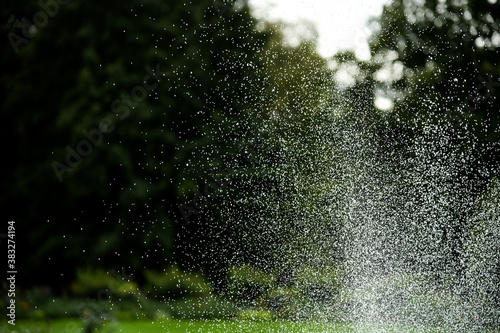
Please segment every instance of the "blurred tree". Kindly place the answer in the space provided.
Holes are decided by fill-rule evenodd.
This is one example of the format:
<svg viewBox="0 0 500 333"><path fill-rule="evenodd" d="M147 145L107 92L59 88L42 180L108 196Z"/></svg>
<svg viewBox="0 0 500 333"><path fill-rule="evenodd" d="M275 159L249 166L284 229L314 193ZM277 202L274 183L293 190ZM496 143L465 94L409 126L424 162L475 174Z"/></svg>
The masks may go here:
<svg viewBox="0 0 500 333"><path fill-rule="evenodd" d="M251 263L269 269L293 257L282 255L298 235L297 215L311 197L296 200L301 181L320 170L320 160L328 159L326 154L320 154L317 126L324 126L321 111L332 88L331 72L327 69L326 61L315 52L316 44L312 30L296 44L290 45L284 34L290 27L282 23L273 24L260 21L257 29L269 37L258 54L258 65L254 67L262 81L247 92L256 96L251 115L246 120L246 132L233 141L225 141L226 145L236 143L235 154L216 169L212 168L213 174L197 181L197 194L181 206L181 213L189 222L184 233L180 237L199 240L192 242L182 242L193 246L193 251L183 251L191 255L184 260L193 263L203 263L212 270L212 279L219 289L225 289L227 265L238 263ZM212 143L199 153L205 153L215 148ZM194 247L200 248L200 244L206 244L206 251L195 251ZM299 172L301 164L309 167ZM199 169L199 163L195 161L194 166ZM240 123L246 119L240 118Z"/></svg>
<svg viewBox="0 0 500 333"><path fill-rule="evenodd" d="M440 225L440 242L449 246L450 251L440 257L436 254L429 256L439 261L436 265L446 265L461 274L464 268L462 255L466 222L473 213L474 198L482 192L492 174L498 173L500 164L500 121L498 91L500 84L500 68L498 64L500 40L500 4L496 1L423 0L395 0L384 8L382 16L375 22L379 27L370 42L373 62L381 64L381 68L373 74L374 79L381 84L378 92L394 101L394 109L382 116L379 128L380 147L384 150L380 155L400 173L418 175L413 181L403 182L401 187L415 188L413 196L419 207L429 206L430 210L420 216L415 212L414 221L428 221L426 217L438 207L446 207L441 211L436 211ZM422 249L431 249L429 237ZM440 188L438 194L433 188Z"/></svg>
<svg viewBox="0 0 500 333"><path fill-rule="evenodd" d="M442 130L448 132L451 140L464 142L463 137L472 134L465 149L474 150L476 157L469 165L482 173L480 178L487 178L486 171L498 168L500 160L500 116L497 111L500 103L497 97L500 86L500 68L498 64L500 40L500 4L496 1L466 1L448 0L444 1L430 0L424 1L396 0L387 6L378 22L379 28L371 41L371 45L374 61L385 62L383 71L376 74L377 79L386 83L386 94L395 101L395 107L389 118L393 130L386 136L388 140L394 139L407 143L413 135L421 135L429 123L442 124Z"/></svg>
<svg viewBox="0 0 500 333"><path fill-rule="evenodd" d="M266 37L254 29L256 22L249 14L246 6L229 2L215 6L212 0L167 3L159 0L86 2L75 0L64 4L53 1L10 2L2 7L3 31L2 63L6 66L1 81L2 118L8 126L2 133L7 158L3 159L3 189L0 199L5 211L4 217L17 222L17 263L21 285L45 284L58 287L71 280L77 266L125 267L139 270L145 267L163 267L166 261L180 260L211 249L192 233L197 224L188 225L174 213L181 202L195 190L195 179L203 178L230 159L238 138L245 130L248 108L257 103L259 86L257 53L265 43Z"/></svg>
<svg viewBox="0 0 500 333"><path fill-rule="evenodd" d="M336 183L331 177L332 168L324 166L333 164L332 150L337 144L331 134L336 119L327 107L334 87L332 73L325 60L316 53L316 40L312 31L292 45L286 36L289 26L280 23L265 26L271 33L271 37L260 55L263 65L261 69L267 86L265 102L261 105L262 119L250 137L240 163L234 166L235 172L228 175L229 184L225 202L235 202L220 209L223 219L239 227L232 229L231 239L236 242L231 260L238 263L249 262L263 269L280 268L286 271L301 263L311 260L322 261L340 258L338 253L332 254L333 243L338 235L339 230L337 222L324 212L330 202L325 197L325 193L332 193ZM312 236L316 241L311 245Z"/></svg>
<svg viewBox="0 0 500 333"><path fill-rule="evenodd" d="M265 28L270 32L271 37L259 56L262 63L262 71L266 78L266 82L271 89L269 93L268 103L264 104L264 113L267 117L280 116L285 118L300 114L314 113L325 104L330 97L333 87L331 72L327 69L326 60L316 53L317 43L317 32L310 24L303 22L292 25L281 22L271 24L267 23ZM294 124L300 126L300 121Z"/></svg>

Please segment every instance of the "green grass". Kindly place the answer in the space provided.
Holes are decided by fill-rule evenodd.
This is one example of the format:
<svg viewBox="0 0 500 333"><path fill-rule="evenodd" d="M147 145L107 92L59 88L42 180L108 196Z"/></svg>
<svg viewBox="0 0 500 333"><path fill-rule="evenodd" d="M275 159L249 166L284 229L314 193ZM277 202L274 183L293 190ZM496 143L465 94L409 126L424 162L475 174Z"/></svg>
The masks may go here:
<svg viewBox="0 0 500 333"><path fill-rule="evenodd" d="M212 333L227 332L282 332L286 333L293 332L324 332L326 327L310 324L298 324L287 322L263 322L241 321L202 322L188 322L184 321L178 322L173 322L168 322L151 324L147 328L144 323L134 322L129 322L121 325L124 333L133 332L149 333L164 332L182 333L189 332L208 332ZM352 330L344 329L337 325L328 324L330 332L353 332Z"/></svg>
<svg viewBox="0 0 500 333"><path fill-rule="evenodd" d="M327 332L406 332L445 332L440 330L409 328L410 327L370 326L365 325L355 327L332 323L325 323L303 322L297 323L285 321L218 321L184 321L170 320L160 321L136 320L132 321L112 322L108 323L101 329L93 332L110 333L158 333L162 332L177 333L218 333L222 332L241 333L279 333L308 332L312 333ZM13 333L81 333L83 325L81 321L77 320L57 320L52 322L40 321L18 321L15 326L3 324L0 324L0 333L8 332Z"/></svg>
<svg viewBox="0 0 500 333"><path fill-rule="evenodd" d="M166 332L175 333L201 332L205 333L234 332L261 332L265 333L278 332L288 333L293 332L355 332L351 329L337 324L298 323L269 321L264 322L244 321L209 321L205 322L195 321L178 321L174 320L160 321L154 321L139 320L132 321L109 323L102 329L95 332L136 333L162 333ZM7 332L11 333L15 332L46 333L78 333L82 332L82 325L81 321L75 320L58 320L53 322L23 321L16 323L16 326L7 325L0 325L0 333Z"/></svg>

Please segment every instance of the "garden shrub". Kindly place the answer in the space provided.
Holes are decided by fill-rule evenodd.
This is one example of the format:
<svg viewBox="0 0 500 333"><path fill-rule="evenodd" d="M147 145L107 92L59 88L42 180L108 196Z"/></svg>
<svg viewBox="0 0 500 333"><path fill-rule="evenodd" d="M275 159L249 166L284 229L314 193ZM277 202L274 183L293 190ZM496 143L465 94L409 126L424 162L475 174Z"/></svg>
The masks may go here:
<svg viewBox="0 0 500 333"><path fill-rule="evenodd" d="M185 298L171 301L167 303L167 310L174 319L195 320L231 319L235 317L238 312L238 309L234 303L224 298L209 295L209 296Z"/></svg>
<svg viewBox="0 0 500 333"><path fill-rule="evenodd" d="M246 309L239 312L237 318L241 320L265 321L268 321L273 319L273 314L272 312L268 310L258 309Z"/></svg>
<svg viewBox="0 0 500 333"><path fill-rule="evenodd" d="M341 286L339 279L339 274L337 269L320 267L320 268L305 265L298 268L295 273L295 284L301 291L304 297L315 302L321 302L323 303L333 301L339 295Z"/></svg>
<svg viewBox="0 0 500 333"><path fill-rule="evenodd" d="M271 311L276 318L289 319L297 318L297 313L301 307L300 305L301 301L301 297L300 292L296 287L277 287L270 290L259 298L257 304L258 307Z"/></svg>
<svg viewBox="0 0 500 333"><path fill-rule="evenodd" d="M132 281L126 281L119 278L110 273L103 270L87 268L88 269L78 269L76 273L77 280L71 284L70 289L75 296L82 297L88 297L100 299L108 298L113 295L122 297L129 296L134 293L137 292L138 288L136 283Z"/></svg>
<svg viewBox="0 0 500 333"><path fill-rule="evenodd" d="M207 295L212 291L212 287L206 282L206 278L200 273L187 272L180 270L177 266L173 266L161 272L146 270L144 273L147 283L146 284L146 292L153 297L161 297L169 299L175 299L181 297L195 297Z"/></svg>
<svg viewBox="0 0 500 333"><path fill-rule="evenodd" d="M252 303L257 298L272 288L275 281L274 275L265 272L249 265L242 265L240 266L236 266L230 267L228 277L228 292L229 296L240 303L245 304Z"/></svg>

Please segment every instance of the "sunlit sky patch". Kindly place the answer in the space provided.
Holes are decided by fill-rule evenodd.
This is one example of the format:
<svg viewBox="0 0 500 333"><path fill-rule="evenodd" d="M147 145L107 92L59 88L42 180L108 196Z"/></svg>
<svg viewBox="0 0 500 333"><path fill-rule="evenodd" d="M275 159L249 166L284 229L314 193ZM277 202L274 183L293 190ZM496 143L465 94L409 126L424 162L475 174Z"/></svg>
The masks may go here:
<svg viewBox="0 0 500 333"><path fill-rule="evenodd" d="M388 3L388 0L249 0L253 10L253 14L257 17L294 23L305 20L312 22L318 33L318 52L325 57L329 57L339 51L348 49L355 50L358 58L365 59L369 58L368 48L366 40L369 33L366 24L370 17L380 16L384 4Z"/></svg>

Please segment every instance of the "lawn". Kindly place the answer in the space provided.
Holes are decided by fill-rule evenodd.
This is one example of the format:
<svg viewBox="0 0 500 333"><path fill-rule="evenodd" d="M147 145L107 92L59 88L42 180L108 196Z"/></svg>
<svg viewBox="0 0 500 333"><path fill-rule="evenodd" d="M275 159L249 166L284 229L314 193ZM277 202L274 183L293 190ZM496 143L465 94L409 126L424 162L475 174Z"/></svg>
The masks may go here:
<svg viewBox="0 0 500 333"><path fill-rule="evenodd" d="M249 321L209 321L205 322L197 321L178 321L174 320L160 321L137 320L133 321L114 322L108 323L105 328L94 332L110 333L114 332L131 333L158 333L162 332L177 333L188 333L193 332L202 333L237 332L274 333L309 332L313 333L320 332L431 332L441 332L437 330L409 328L380 327L372 326L357 327L347 326L341 324L327 323L297 323L282 321L267 321L263 322ZM82 333L82 325L81 321L75 320L59 320L51 322L21 321L17 322L16 326L0 324L0 333L7 332L12 333L16 332L21 333Z"/></svg>
<svg viewBox="0 0 500 333"><path fill-rule="evenodd" d="M212 321L203 322L197 321L178 321L174 320L164 321L150 321L139 320L135 321L116 322L107 324L105 328L98 332L149 333L161 333L168 332L172 333L203 332L209 333L230 332L304 332L353 332L353 330L339 325L329 324L296 323L286 322L267 322L239 321L222 321L218 322ZM0 332L7 332L11 333L15 332L46 333L78 333L82 332L82 325L80 321L72 320L58 320L50 323L44 322L26 321L22 321L13 326L8 326L2 325Z"/></svg>

